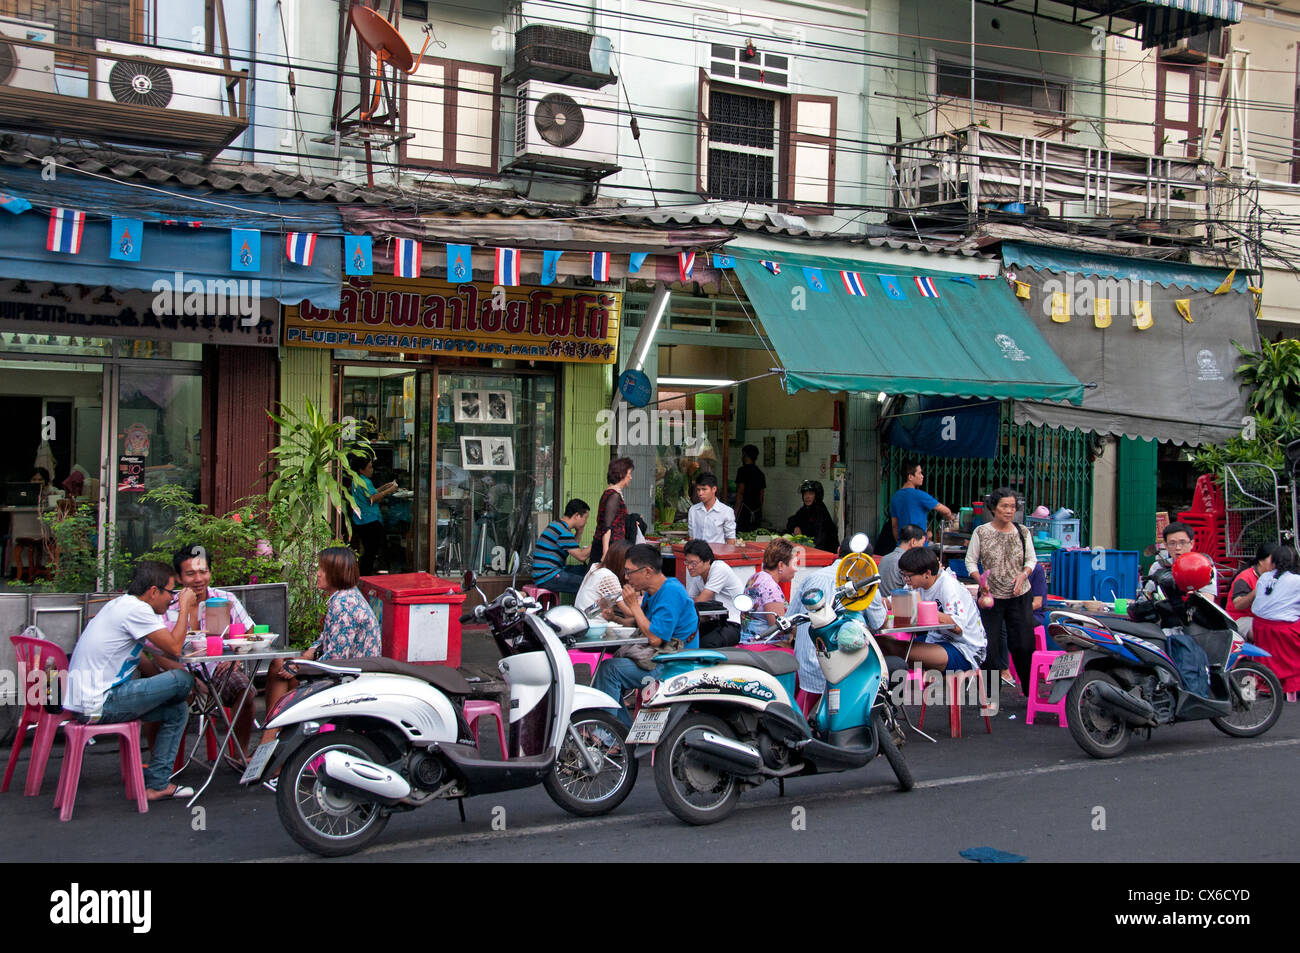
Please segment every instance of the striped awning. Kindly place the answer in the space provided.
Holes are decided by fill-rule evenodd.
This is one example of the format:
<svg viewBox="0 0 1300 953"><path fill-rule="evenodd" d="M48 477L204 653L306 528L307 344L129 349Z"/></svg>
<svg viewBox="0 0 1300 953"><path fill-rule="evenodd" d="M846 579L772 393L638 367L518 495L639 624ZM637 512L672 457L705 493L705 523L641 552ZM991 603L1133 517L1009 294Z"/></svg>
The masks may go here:
<svg viewBox="0 0 1300 953"><path fill-rule="evenodd" d="M1238 0L1147 0L1140 5L1146 8L1136 20L1142 24L1142 40L1144 48L1167 45L1181 39L1205 33L1224 24L1240 22L1244 5Z"/></svg>

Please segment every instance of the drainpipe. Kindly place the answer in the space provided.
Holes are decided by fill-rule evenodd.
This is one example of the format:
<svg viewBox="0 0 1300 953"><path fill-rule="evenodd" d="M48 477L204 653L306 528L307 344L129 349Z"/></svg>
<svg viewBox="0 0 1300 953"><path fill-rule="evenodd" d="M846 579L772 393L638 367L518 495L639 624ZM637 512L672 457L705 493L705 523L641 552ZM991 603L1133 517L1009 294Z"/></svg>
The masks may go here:
<svg viewBox="0 0 1300 953"><path fill-rule="evenodd" d="M246 136L245 149L249 163L257 163L256 142L256 128L255 109L257 58L257 0L249 0L249 72L247 102L248 130Z"/></svg>

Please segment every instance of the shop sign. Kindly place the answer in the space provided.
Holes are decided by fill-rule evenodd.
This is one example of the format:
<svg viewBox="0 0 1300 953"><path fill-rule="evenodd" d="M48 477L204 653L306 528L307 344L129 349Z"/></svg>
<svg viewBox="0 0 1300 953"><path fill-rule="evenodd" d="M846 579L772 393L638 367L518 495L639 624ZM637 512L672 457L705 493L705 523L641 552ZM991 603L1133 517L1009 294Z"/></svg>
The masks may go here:
<svg viewBox="0 0 1300 953"><path fill-rule="evenodd" d="M547 288L495 288L486 284L416 281L376 276L372 278L351 277L344 283L339 310L321 309L306 302L284 308L284 342L289 345L395 352L605 364L616 360L621 307L621 294L583 289Z"/></svg>
<svg viewBox="0 0 1300 953"><path fill-rule="evenodd" d="M56 285L46 282L0 281L0 331L67 336L120 337L166 341L271 347L278 346L277 305L269 300L260 302L260 320L249 323L237 313L205 313L205 306L154 309L158 295L150 291L118 291L101 287L91 288L75 285Z"/></svg>

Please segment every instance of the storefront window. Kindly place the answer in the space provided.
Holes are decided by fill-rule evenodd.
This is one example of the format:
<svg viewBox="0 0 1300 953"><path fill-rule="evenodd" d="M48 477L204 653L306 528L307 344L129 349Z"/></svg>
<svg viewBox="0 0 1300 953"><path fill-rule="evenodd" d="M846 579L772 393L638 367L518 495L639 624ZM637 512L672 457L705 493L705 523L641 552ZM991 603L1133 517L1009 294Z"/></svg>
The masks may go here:
<svg viewBox="0 0 1300 953"><path fill-rule="evenodd" d="M56 354L60 356L79 356L110 357L112 353L112 339L103 338L10 332L0 332L0 350L16 353L41 353Z"/></svg>
<svg viewBox="0 0 1300 953"><path fill-rule="evenodd" d="M655 520L658 525L684 523L693 500L693 479L701 472L712 472L717 478L721 500L729 497L727 448L729 440L728 426L730 395L725 392L696 392L692 390L675 391L661 388L658 395L659 401L650 408L656 413L657 434L661 441L657 446L656 473Z"/></svg>
<svg viewBox="0 0 1300 953"><path fill-rule="evenodd" d="M125 359L151 359L201 361L203 344L196 342L183 342L164 340L134 339L119 339L117 343L118 347L118 357Z"/></svg>
<svg viewBox="0 0 1300 953"><path fill-rule="evenodd" d="M436 570L443 575L471 570L488 573L505 573L514 553L526 560L538 531L547 525L556 509L552 496L555 479L555 380L549 376L523 376L487 371L456 370L439 372L437 408Z"/></svg>

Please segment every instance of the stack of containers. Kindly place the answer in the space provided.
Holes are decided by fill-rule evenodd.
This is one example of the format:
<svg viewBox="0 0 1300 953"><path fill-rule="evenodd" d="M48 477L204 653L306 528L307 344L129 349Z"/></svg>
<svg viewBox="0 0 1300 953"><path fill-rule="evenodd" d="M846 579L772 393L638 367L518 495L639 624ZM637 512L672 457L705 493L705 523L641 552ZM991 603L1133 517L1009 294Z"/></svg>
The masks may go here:
<svg viewBox="0 0 1300 953"><path fill-rule="evenodd" d="M1195 530L1195 550L1210 556L1218 569L1220 602L1231 587L1231 582L1237 567L1227 559L1224 532L1226 505L1222 492L1212 474L1204 474L1197 479L1193 499L1192 509L1177 514L1177 520L1190 526Z"/></svg>

